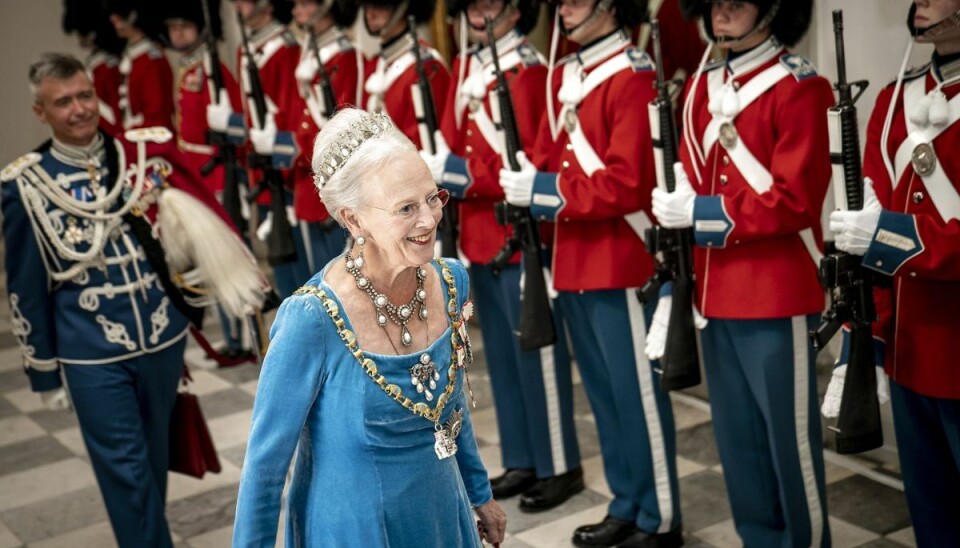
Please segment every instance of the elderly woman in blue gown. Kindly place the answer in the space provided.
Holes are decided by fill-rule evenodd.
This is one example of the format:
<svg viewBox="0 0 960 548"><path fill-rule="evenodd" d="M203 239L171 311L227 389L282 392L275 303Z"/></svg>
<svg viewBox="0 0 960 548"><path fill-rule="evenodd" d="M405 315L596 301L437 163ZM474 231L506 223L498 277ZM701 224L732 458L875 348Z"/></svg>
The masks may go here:
<svg viewBox="0 0 960 548"><path fill-rule="evenodd" d="M472 401L466 372L472 359L466 325L472 313L465 268L454 259L433 259L436 228L449 195L437 187L412 143L384 116L347 108L330 120L317 139L312 161L319 193L331 214L349 233L348 248L281 305L271 332L271 344L262 367L240 487L234 532L234 546L275 546L284 481L295 451L295 466L287 497L286 546L443 547L478 547L482 540L501 542L505 529L505 515L492 497L487 474L479 456L468 409Z"/></svg>

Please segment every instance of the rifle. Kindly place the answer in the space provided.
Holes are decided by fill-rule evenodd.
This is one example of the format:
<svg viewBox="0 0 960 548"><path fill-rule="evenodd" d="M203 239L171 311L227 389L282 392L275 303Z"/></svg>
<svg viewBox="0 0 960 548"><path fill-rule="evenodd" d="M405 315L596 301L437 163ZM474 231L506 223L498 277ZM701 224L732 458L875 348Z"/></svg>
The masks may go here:
<svg viewBox="0 0 960 548"><path fill-rule="evenodd" d="M862 267L862 258L837 250L820 261L820 278L831 296L831 304L817 329L809 333L814 347L818 351L824 347L845 322L850 324L850 351L837 425L830 428L836 432L836 451L842 454L857 453L881 447L883 440L876 386L875 360L871 323L877 319L872 291L874 283L869 271ZM847 82L845 62L842 9L832 12L836 45L838 80L835 86L839 99L835 107L829 109L828 115L835 196L839 209L860 210L863 206L863 182L856 108L855 104L868 85L867 81ZM857 87L856 96L851 92ZM837 184L842 178L843 186Z"/></svg>
<svg viewBox="0 0 960 548"><path fill-rule="evenodd" d="M328 120L334 115L337 109L337 103L332 84L330 75L321 59L316 33L311 28L309 31L309 45L318 66L319 81L318 86L320 91L319 95L322 100L321 108L323 117Z"/></svg>
<svg viewBox="0 0 960 548"><path fill-rule="evenodd" d="M228 141L226 134L210 130L207 134L207 143L216 146L219 154L212 157L200 170L201 175L206 176L219 164L224 165L224 185L222 197L224 207L235 226L241 234L245 234L247 230L247 222L242 213L240 182L235 148ZM225 90L224 79L216 40L213 29L210 11L209 0L201 0L205 26L205 40L209 63L208 73L213 89L212 97L215 102L219 100L221 90Z"/></svg>
<svg viewBox="0 0 960 548"><path fill-rule="evenodd" d="M655 273L638 293L642 302L650 302L655 299L662 283L671 282L672 303L666 335L664 353L659 362L660 385L664 391L684 389L701 383L699 351L693 313L693 297L695 286L693 267L693 229L669 229L655 225L646 231L647 249L658 261ZM678 159L678 135L670 90L670 86L681 83L673 80L667 81L664 74L659 23L655 18L651 23L651 36L655 59L658 96L648 107L653 144L658 187L668 192L675 191L676 181L673 166Z"/></svg>
<svg viewBox="0 0 960 548"><path fill-rule="evenodd" d="M413 89L413 103L423 146L431 154L436 154L435 132L439 128L433 94L423 61L416 31L416 18L412 15L408 15L408 31L413 40L413 53L415 57L415 68L418 77L416 85ZM458 225L458 200L451 200L443 207L443 216L440 222L441 246L441 255L445 257L457 257Z"/></svg>
<svg viewBox="0 0 960 548"><path fill-rule="evenodd" d="M498 222L503 225L509 224L513 225L513 234L490 263L494 271L499 272L518 251L522 251L524 281L523 294L521 299L518 338L521 348L526 351L535 350L552 344L556 341L556 337L549 297L541 260L541 243L538 227L529 209L512 206L504 202L495 209ZM486 31L496 78L495 93L499 117L499 124L504 136L503 158L512 171L519 171L520 167L516 155L522 148L512 99L505 76L500 67L492 21L488 16L486 20Z"/></svg>
<svg viewBox="0 0 960 548"><path fill-rule="evenodd" d="M272 214L272 226L267 240L268 262L273 266L294 262L298 259L291 226L287 217L284 184L280 173L272 166L271 158L250 152L248 159L250 166L261 170L264 179L247 198L252 202L263 192L268 190L271 194L270 210ZM266 97L260 80L259 69L251 52L242 15L238 10L237 17L242 41L242 53L247 62L246 67L249 85L247 97L252 104L252 115L256 117L257 126L263 128L266 122L267 110Z"/></svg>

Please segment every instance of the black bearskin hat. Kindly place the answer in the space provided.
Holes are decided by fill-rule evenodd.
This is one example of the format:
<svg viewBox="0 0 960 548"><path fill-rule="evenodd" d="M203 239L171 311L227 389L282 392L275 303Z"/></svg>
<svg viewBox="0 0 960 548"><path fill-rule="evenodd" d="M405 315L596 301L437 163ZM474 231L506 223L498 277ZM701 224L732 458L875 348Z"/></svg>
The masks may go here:
<svg viewBox="0 0 960 548"><path fill-rule="evenodd" d="M791 46L800 41L808 30L812 16L812 0L745 0L756 5L759 9L758 22L766 15L774 5L778 5L777 11L770 25L772 34L784 45ZM713 2L702 0L680 0L680 7L684 17L688 20L698 16L702 17L705 30L711 39L715 39L710 21L710 6Z"/></svg>
<svg viewBox="0 0 960 548"><path fill-rule="evenodd" d="M137 14L131 24L141 30L150 38L157 41L164 33L163 17L161 12L161 2L153 0L103 0L103 7L108 17L115 14L124 17L129 17L132 13Z"/></svg>
<svg viewBox="0 0 960 548"><path fill-rule="evenodd" d="M118 54L123 51L124 43L116 34L107 14L98 0L65 0L62 22L62 29L67 34L76 33L82 36L92 36L93 43L96 48L114 54Z"/></svg>
<svg viewBox="0 0 960 548"><path fill-rule="evenodd" d="M353 25L357 17L359 10L359 4L352 0L334 0L330 7L330 12L336 25L342 28L347 28ZM323 4L325 0L313 0L318 4ZM287 0L289 5L294 0Z"/></svg>
<svg viewBox="0 0 960 548"><path fill-rule="evenodd" d="M164 14L164 21L172 19L181 19L194 23L197 27L198 31L202 33L205 28L205 22L202 4L202 0L164 0L165 9ZM213 36L219 39L222 35L222 27L220 15L220 0L206 0L209 6Z"/></svg>
<svg viewBox="0 0 960 548"><path fill-rule="evenodd" d="M428 22L434 14L436 6L436 0L407 0L407 6L406 15L413 15L418 23ZM359 0L360 5L373 5L394 7L395 8L401 4L404 0Z"/></svg>
<svg viewBox="0 0 960 548"><path fill-rule="evenodd" d="M612 0L610 8L615 9L615 14L618 24L623 27L632 28L644 22L648 19L648 4L647 0ZM553 4L553 8L557 9L558 0L548 0L549 4ZM596 0L598 4L604 0Z"/></svg>
<svg viewBox="0 0 960 548"><path fill-rule="evenodd" d="M517 27L520 32L526 34L530 32L535 26L539 17L540 11L540 0L515 0L513 1L520 14L520 19L518 20ZM447 13L451 17L458 17L461 12L464 12L473 0L449 0ZM511 3L511 0L505 0L505 4Z"/></svg>

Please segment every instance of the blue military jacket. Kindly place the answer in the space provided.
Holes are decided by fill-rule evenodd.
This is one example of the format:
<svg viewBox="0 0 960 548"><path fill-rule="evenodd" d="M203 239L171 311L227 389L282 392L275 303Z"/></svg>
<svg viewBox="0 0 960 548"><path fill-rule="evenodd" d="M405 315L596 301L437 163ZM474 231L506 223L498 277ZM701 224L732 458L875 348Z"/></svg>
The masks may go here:
<svg viewBox="0 0 960 548"><path fill-rule="evenodd" d="M134 144L106 138L105 147L116 150L118 169L74 159L47 145L18 159L3 170L1 196L5 261L13 327L34 392L60 387L59 364L99 364L115 362L165 348L185 336L188 321L172 305L140 242L121 215L135 207L146 212L158 193L170 166L162 159L146 157L146 142L164 135L140 129L128 137ZM112 170L124 171L119 178Z"/></svg>

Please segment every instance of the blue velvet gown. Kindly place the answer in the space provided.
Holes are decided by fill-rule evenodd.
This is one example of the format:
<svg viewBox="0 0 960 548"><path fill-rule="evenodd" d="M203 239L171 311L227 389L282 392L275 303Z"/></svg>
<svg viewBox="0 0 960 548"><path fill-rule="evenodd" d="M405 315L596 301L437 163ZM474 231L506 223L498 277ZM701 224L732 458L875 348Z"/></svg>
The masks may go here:
<svg viewBox="0 0 960 548"><path fill-rule="evenodd" d="M328 547L476 547L481 545L472 507L483 505L492 498L487 474L479 456L468 409L469 402L462 369L456 371L453 392L440 417L442 425L455 410L464 414L455 457L439 460L434 450L435 424L403 407L375 383L347 348L320 298L315 294L297 294L283 301L272 328L270 347L261 372L239 492L233 542L234 546L274 546L284 483L291 459L296 449L296 462L287 498L286 545ZM387 380L401 388L404 396L434 408L447 383L452 351L451 326L427 349L440 375L432 402L412 386L409 371L422 353L390 357L367 353ZM327 269L344 265L342 257L334 260L306 284L321 289L335 303L347 329L353 329L332 289L322 280ZM459 262L446 259L455 281L457 309L462 308L468 292L467 274ZM451 318L444 310L429 310L430 315ZM450 297L442 277L446 303ZM411 327L415 335L421 326Z"/></svg>

